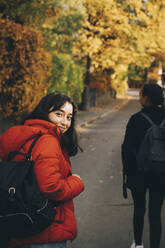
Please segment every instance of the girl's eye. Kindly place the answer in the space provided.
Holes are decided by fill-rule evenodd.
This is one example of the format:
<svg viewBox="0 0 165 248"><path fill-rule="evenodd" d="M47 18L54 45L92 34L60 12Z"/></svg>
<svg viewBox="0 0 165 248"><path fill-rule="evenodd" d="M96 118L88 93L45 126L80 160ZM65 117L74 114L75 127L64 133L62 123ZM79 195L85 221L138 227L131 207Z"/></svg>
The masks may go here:
<svg viewBox="0 0 165 248"><path fill-rule="evenodd" d="M68 116L67 118L70 122L72 120L72 116Z"/></svg>
<svg viewBox="0 0 165 248"><path fill-rule="evenodd" d="M61 117L62 115L62 114L58 112L57 111L56 116Z"/></svg>

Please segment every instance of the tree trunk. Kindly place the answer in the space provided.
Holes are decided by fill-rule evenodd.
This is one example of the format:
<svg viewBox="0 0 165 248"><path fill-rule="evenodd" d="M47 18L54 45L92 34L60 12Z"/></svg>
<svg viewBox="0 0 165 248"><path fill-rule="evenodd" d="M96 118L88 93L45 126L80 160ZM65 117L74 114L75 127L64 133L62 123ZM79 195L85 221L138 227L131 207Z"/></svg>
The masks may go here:
<svg viewBox="0 0 165 248"><path fill-rule="evenodd" d="M90 82L90 71L91 59L88 55L87 58L86 67L86 71L84 83L84 89L82 95L82 101L79 108L82 110L88 110L90 106L90 92L89 88Z"/></svg>

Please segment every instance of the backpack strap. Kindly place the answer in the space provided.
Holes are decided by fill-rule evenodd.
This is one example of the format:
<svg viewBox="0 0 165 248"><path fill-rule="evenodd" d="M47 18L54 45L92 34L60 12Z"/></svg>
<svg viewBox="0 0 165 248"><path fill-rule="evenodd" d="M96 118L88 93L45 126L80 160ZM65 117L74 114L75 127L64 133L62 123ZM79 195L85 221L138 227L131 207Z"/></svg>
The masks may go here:
<svg viewBox="0 0 165 248"><path fill-rule="evenodd" d="M41 134L37 134L37 136L33 141L27 153L25 153L17 151L13 151L8 154L8 161L12 160L17 154L19 154L25 157L26 160L31 160L31 154L32 150L34 147L39 138L43 135L40 133Z"/></svg>
<svg viewBox="0 0 165 248"><path fill-rule="evenodd" d="M35 145L38 140L42 135L41 133L37 135L37 136L33 141L28 151L27 156L28 160L31 160L31 153Z"/></svg>
<svg viewBox="0 0 165 248"><path fill-rule="evenodd" d="M157 125L151 120L151 118L149 116L142 112L139 114L142 115L144 117L146 118L144 119L147 119L149 123L153 126Z"/></svg>
<svg viewBox="0 0 165 248"><path fill-rule="evenodd" d="M165 119L163 119L162 123L161 121L160 127L163 127L165 124Z"/></svg>
<svg viewBox="0 0 165 248"><path fill-rule="evenodd" d="M157 125L149 118L151 117L148 117L145 113L141 112L140 114L146 118L150 123L152 125ZM159 126L162 127L165 125L165 119L163 119L163 120Z"/></svg>

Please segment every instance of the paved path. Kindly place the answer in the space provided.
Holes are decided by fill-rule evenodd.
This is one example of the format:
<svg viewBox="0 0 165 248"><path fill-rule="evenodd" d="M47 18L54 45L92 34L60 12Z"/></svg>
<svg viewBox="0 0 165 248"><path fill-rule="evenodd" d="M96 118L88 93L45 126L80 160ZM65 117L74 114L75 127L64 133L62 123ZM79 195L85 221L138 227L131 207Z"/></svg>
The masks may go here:
<svg viewBox="0 0 165 248"><path fill-rule="evenodd" d="M80 174L85 184L85 190L79 197L75 198L75 207L78 224L78 237L73 243L69 244L68 248L112 248L116 247L125 248L129 247L133 239L132 219L133 211L133 201L128 190L128 199L123 199L122 194L122 175L121 152L121 146L125 130L126 124L130 116L141 108L141 107L137 100L133 100L124 105L124 107L110 113L84 126L81 133L80 144L85 151L72 158L73 173ZM144 240L144 247L147 248L149 247L148 223L147 212L145 217ZM161 244L161 248L165 248L165 206L162 213L163 227L163 232Z"/></svg>

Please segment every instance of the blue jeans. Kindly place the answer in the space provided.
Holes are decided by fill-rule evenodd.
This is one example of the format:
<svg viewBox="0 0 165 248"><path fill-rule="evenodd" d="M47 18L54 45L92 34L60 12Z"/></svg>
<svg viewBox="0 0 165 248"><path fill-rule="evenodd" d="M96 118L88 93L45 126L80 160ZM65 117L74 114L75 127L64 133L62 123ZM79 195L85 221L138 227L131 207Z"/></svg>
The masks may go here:
<svg viewBox="0 0 165 248"><path fill-rule="evenodd" d="M51 243L45 244L38 244L26 245L20 247L22 248L66 248L67 246L66 245L66 241L64 241L62 242Z"/></svg>

